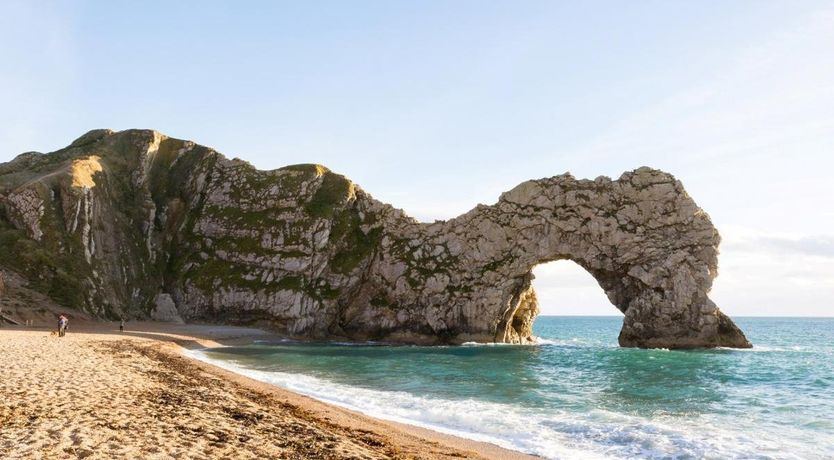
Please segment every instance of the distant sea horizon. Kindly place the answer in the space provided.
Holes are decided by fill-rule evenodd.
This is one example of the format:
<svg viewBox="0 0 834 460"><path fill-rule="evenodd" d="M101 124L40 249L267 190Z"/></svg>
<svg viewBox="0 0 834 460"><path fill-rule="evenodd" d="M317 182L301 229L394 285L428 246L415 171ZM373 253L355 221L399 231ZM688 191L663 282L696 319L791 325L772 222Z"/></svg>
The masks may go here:
<svg viewBox="0 0 834 460"><path fill-rule="evenodd" d="M466 343L462 346L401 346L372 343L300 343L287 340L188 352L193 356L241 374L375 417L407 423L552 459L612 458L715 459L738 458L777 459L834 459L834 317L732 317L755 346L748 350L725 349L676 350L620 348L616 343L622 316L541 315L536 321L533 333L541 339L535 346Z"/></svg>
<svg viewBox="0 0 834 460"><path fill-rule="evenodd" d="M830 318L834 319L834 315L818 315L814 316L796 315L735 315L727 314L732 318L798 318L821 319ZM546 317L588 317L611 318L622 318L623 314L608 315L608 314L603 315L587 314L539 314L537 318Z"/></svg>

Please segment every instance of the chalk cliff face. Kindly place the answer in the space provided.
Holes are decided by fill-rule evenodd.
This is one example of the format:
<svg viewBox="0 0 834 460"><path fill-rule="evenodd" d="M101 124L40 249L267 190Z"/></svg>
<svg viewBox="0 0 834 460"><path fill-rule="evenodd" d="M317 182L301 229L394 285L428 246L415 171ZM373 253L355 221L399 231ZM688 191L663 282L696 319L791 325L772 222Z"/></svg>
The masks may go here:
<svg viewBox="0 0 834 460"><path fill-rule="evenodd" d="M104 317L127 315L178 321L182 319L268 326L295 337L369 339L422 343L501 342L521 343L532 340L532 324L539 310L530 272L539 263L569 258L592 274L615 307L626 315L619 339L622 346L657 347L750 346L743 333L707 298L717 267L719 236L708 218L670 174L646 168L624 173L619 179L578 180L566 175L525 182L501 196L496 205L480 206L457 218L428 224L418 222L391 206L374 199L349 180L318 165L298 165L261 172L242 160L229 160L209 148L147 130L95 130L52 154L26 153L0 166L0 264L28 277L31 284L62 303Z"/></svg>

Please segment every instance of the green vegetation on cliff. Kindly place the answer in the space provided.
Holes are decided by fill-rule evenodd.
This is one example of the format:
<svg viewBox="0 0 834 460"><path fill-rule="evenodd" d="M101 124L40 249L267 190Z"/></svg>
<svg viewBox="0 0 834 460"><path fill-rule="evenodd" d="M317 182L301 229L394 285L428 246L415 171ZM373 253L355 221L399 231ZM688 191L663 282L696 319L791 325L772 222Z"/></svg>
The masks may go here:
<svg viewBox="0 0 834 460"><path fill-rule="evenodd" d="M46 233L40 242L29 239L25 232L14 227L7 218L4 210L0 206L0 265L11 268L27 277L32 284L32 288L48 295L61 304L72 308L81 309L85 306L83 285L85 277L90 275L90 270L84 258L82 250L76 242L59 234ZM55 219L51 212L45 212L44 220Z"/></svg>
<svg viewBox="0 0 834 460"><path fill-rule="evenodd" d="M327 172L323 175L321 184L311 199L305 206L306 211L312 216L318 218L330 218L339 206L345 204L354 192L354 187L353 183L342 175Z"/></svg>

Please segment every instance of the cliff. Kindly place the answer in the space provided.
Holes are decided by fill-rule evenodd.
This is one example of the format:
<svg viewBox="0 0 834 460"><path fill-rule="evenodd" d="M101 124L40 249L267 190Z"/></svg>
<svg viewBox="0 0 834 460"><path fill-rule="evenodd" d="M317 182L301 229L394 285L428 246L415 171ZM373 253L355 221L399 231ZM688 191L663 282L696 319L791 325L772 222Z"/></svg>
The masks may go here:
<svg viewBox="0 0 834 460"><path fill-rule="evenodd" d="M65 305L102 317L137 316L266 326L296 337L370 339L420 343L459 343L467 341L525 342L532 339L532 324L538 312L531 271L538 264L559 259L571 259L593 275L615 307L626 315L619 339L622 346L656 347L751 346L742 333L707 296L716 273L719 237L710 220L672 175L645 167L624 174L618 179L578 180L568 175L528 181L503 194L493 206L480 205L458 218L427 224L418 222L389 205L377 201L345 177L318 165L297 165L261 172L242 160L226 158L209 148L146 130L94 130L53 154L25 153L0 166L0 265L26 277L32 287Z"/></svg>

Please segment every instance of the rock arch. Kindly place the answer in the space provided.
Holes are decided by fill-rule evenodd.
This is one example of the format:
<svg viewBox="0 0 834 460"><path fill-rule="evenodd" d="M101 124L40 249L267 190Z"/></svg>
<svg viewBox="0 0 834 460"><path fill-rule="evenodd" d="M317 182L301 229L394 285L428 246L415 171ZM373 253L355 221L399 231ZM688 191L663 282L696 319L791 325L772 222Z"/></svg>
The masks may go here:
<svg viewBox="0 0 834 460"><path fill-rule="evenodd" d="M532 339L532 323L538 312L538 303L531 285L533 266L556 260L571 260L589 272L604 290L611 303L625 315L619 341L622 346L683 348L721 346L750 347L743 333L716 306L707 296L717 272L717 249L720 239L707 214L698 207L672 175L649 168L624 173L617 181L602 177L592 180L578 180L568 175L526 182L503 194L496 205L478 207L464 215L446 222L424 225L421 245L433 254L442 254L446 248L455 259L453 270L446 271L454 295L442 299L428 297L417 299L418 303L447 302L455 307L441 320L429 318L428 323L464 323L468 329L460 335L465 338L503 342L524 342Z"/></svg>

